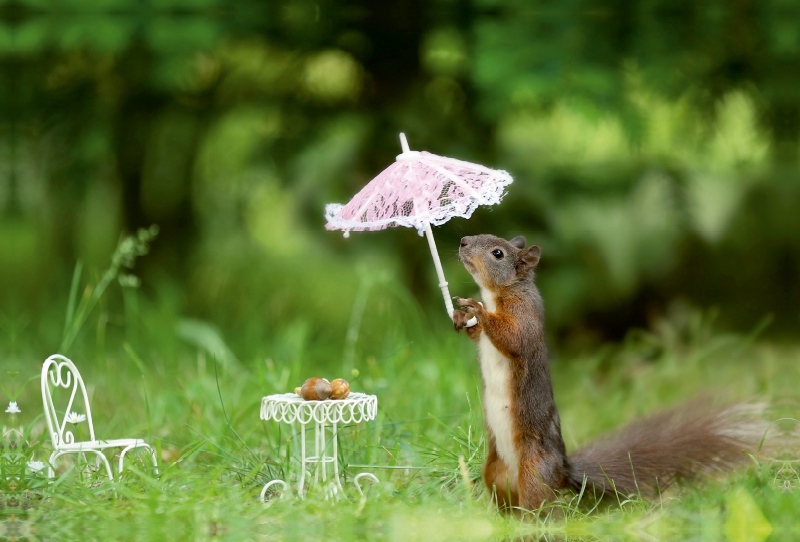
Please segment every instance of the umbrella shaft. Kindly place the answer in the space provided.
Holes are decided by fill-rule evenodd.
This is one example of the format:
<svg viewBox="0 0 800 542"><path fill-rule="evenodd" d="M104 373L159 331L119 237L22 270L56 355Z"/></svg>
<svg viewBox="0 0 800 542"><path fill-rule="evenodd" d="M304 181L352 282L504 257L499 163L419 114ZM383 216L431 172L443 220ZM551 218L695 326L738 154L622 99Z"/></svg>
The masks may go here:
<svg viewBox="0 0 800 542"><path fill-rule="evenodd" d="M444 299L448 315L452 320L454 309L448 287L448 283L445 279L437 249L430 224L426 224L426 234L436 270L440 288Z"/></svg>

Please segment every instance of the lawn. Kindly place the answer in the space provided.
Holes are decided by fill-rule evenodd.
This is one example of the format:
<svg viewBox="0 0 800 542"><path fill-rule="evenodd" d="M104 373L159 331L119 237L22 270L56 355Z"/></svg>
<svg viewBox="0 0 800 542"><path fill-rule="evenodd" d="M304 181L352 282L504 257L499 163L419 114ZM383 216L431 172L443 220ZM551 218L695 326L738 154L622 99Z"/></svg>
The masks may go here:
<svg viewBox="0 0 800 542"><path fill-rule="evenodd" d="M275 332L228 342L218 329L194 320L172 321L165 308L131 290L125 295L128 323L120 333L100 333L92 292L72 298L64 337L78 326L67 352L83 371L99 438L143 437L155 446L161 471L154 477L138 456L117 483L66 461L59 463L58 476L50 481L20 468L26 460L46 460L49 455L38 379L41 360L19 354L10 357L16 370L0 377L22 412L4 415L3 431L0 540L66 539L113 540L142 539L376 540L639 539L765 540L797 537L794 513L800 506L797 456L775 449L782 435L797 429L792 421L777 422L765 440L771 452L753 455L750 466L726 476L669 489L655 500L613 498L599 503L589 495L564 494L560 500L538 514L510 518L495 511L479 479L485 447L481 410L480 375L472 342L456 334L441 314L427 315L409 301L403 314L389 308L381 318L364 317L357 302L344 348L332 349L310 322L297 320ZM794 417L794 383L800 381L800 348L760 342L758 328L746 337L715 331L714 312L677 310L647 331L632 331L623 343L551 352L554 386L568 450L640 416L707 392L725 401L767 401L767 420ZM379 396L379 415L375 421L341 428L339 442L346 494L334 503L312 488L302 501L290 493L259 503L260 487L272 478L289 476L293 443L287 427L258 419L262 396L290 391L312 375L349 378L352 389ZM380 480L362 500L351 483L357 472L373 472ZM20 341L19 334L7 333L3 348L9 353ZM403 286L389 282L380 287L398 291ZM95 303L102 308L106 296L102 291Z"/></svg>
<svg viewBox="0 0 800 542"><path fill-rule="evenodd" d="M794 512L800 508L800 339L800 91L800 31L783 2L635 2L478 0L380 3L362 0L0 0L0 540L255 539L292 540L725 539L729 542L800 539ZM544 299L553 382L567 448L572 451L632 421L703 395L721 403L763 404L766 437L738 471L670 487L652 499L565 493L543 510L510 516L497 512L480 479L486 447L475 346L447 320L426 242L406 227L344 237L325 228L326 204L347 201L397 158L401 131L413 148L510 172L515 179L503 201L437 227L436 241L451 295L478 298L479 290L457 257L461 236L489 232L508 238L522 234L543 249L536 280ZM377 419L340 428L338 447L344 493L334 502L319 488L258 498L265 483L280 478L295 484L298 438L288 427L258 417L263 396L292 391L311 376L349 379L352 390L378 396ZM53 479L37 469L51 454L39 382L43 360L56 352L70 357L83 373L99 439L138 437L153 445L160 465L156 474L139 454L113 483L92 465L59 460ZM378 476L363 500L352 481L362 471ZM86 434L85 421L70 428Z"/></svg>

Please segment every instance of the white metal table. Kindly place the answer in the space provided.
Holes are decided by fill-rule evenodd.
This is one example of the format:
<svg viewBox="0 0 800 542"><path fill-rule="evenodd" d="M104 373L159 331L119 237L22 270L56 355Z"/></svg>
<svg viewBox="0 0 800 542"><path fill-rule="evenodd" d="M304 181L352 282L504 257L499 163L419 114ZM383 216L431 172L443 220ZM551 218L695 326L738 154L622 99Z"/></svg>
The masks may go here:
<svg viewBox="0 0 800 542"><path fill-rule="evenodd" d="M301 499L304 493L306 473L309 466L316 465L314 472L315 483L319 484L320 480L326 487L326 498L336 496L344 491L339 478L338 457L338 424L343 423L347 424L373 420L377 415L377 396L351 392L347 398L339 400L306 401L294 393L279 394L266 396L262 399L260 418L266 421L272 420L291 424L293 431L299 424L300 442L300 469L297 489ZM306 426L314 423L314 455L307 455L306 434ZM284 490L289 486L285 481L277 479L267 483L261 491L262 502L268 489L276 485L281 485ZM360 478L367 477L378 483L377 477L369 473L360 473L354 477L353 481L359 493L363 495L359 482ZM327 484L329 465L332 475L331 482Z"/></svg>

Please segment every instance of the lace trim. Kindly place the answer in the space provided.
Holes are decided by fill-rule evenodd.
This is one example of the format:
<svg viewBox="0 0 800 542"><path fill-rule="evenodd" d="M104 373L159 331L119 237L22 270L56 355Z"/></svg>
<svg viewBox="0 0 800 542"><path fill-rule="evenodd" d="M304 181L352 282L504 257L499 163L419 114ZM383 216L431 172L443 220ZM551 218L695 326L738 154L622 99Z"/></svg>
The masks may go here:
<svg viewBox="0 0 800 542"><path fill-rule="evenodd" d="M391 165L368 184L347 204L327 204L325 210L327 230L362 231L374 231L397 226L415 228L421 237L427 224L438 226L455 217L469 218L479 205L496 205L506 194L505 187L513 182L511 175L504 171L491 169L480 165L421 152L418 157L401 160Z"/></svg>

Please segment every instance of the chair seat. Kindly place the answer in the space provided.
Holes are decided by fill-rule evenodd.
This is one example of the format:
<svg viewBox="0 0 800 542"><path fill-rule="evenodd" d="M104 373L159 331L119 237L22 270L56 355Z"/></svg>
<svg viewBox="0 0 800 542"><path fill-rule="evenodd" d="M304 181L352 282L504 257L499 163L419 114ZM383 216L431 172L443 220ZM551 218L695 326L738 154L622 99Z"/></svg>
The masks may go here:
<svg viewBox="0 0 800 542"><path fill-rule="evenodd" d="M142 439L115 439L111 440L107 440L85 441L68 444L62 444L55 447L59 451L71 451L94 450L99 450L113 448L120 448L150 446Z"/></svg>

